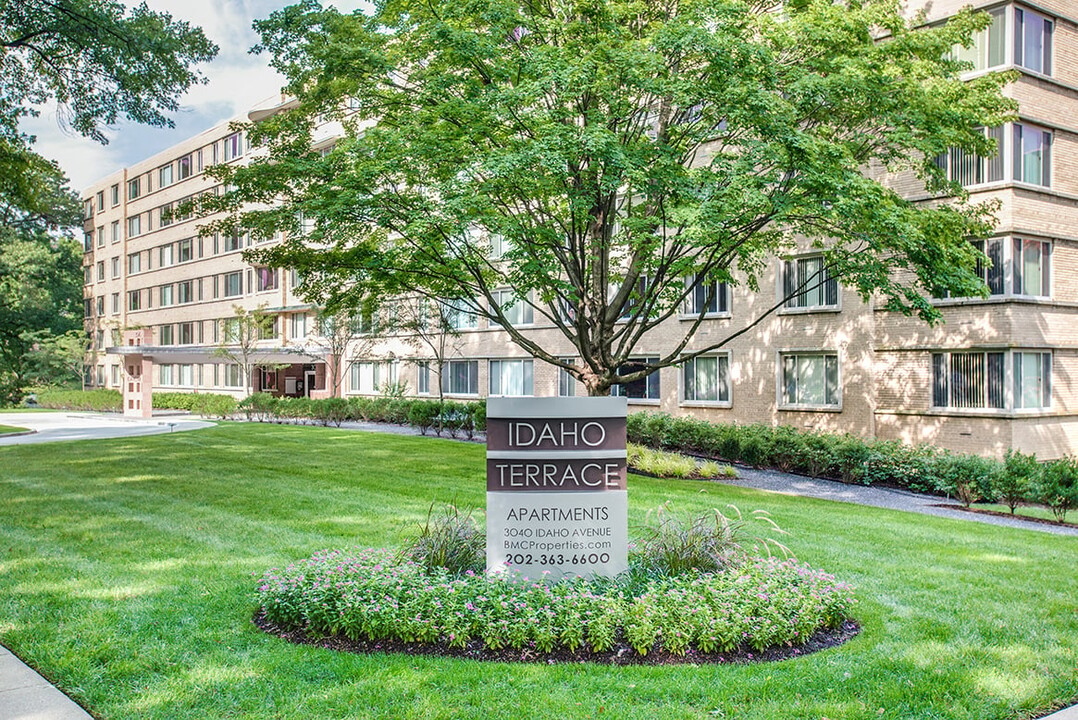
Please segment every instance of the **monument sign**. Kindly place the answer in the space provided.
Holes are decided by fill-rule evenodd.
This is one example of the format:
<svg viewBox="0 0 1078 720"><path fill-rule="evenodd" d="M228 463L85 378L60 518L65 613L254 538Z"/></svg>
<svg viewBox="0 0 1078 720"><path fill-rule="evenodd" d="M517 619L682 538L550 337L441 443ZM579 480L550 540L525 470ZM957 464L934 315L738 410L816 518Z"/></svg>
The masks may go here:
<svg viewBox="0 0 1078 720"><path fill-rule="evenodd" d="M487 402L487 570L499 572L510 568L531 579L558 579L580 575L611 577L627 569L626 398L559 397L555 398L490 398Z"/></svg>

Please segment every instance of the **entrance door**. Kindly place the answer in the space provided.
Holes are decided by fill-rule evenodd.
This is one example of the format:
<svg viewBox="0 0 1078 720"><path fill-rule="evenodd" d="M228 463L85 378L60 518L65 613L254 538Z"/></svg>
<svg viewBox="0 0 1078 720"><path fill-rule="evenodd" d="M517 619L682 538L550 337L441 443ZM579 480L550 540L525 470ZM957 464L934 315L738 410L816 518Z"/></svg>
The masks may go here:
<svg viewBox="0 0 1078 720"><path fill-rule="evenodd" d="M304 395L310 398L311 391L314 387L316 376L316 371L304 371Z"/></svg>

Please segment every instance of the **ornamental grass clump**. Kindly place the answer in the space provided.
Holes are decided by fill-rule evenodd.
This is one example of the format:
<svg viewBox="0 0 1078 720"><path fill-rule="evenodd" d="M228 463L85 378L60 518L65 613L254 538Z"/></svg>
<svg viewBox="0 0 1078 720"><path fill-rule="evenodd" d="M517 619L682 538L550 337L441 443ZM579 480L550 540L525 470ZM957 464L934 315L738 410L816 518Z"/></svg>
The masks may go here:
<svg viewBox="0 0 1078 720"><path fill-rule="evenodd" d="M480 529L472 516L472 511L464 512L451 505L444 506L440 512L436 514L433 503L428 512L427 521L417 537L404 548L402 556L432 571L442 568L453 575L468 571L483 572L485 565L485 533Z"/></svg>
<svg viewBox="0 0 1078 720"><path fill-rule="evenodd" d="M680 515L671 511L668 503L648 513L648 521L640 530L641 539L637 543L631 563L636 570L655 576L679 575L691 572L712 573L724 572L756 555L772 555L772 547L788 557L790 552L784 545L769 536L756 534L753 528L762 527L769 533L785 534L764 511L757 510L745 517L735 506L728 506L732 511L730 516L715 508L697 515Z"/></svg>

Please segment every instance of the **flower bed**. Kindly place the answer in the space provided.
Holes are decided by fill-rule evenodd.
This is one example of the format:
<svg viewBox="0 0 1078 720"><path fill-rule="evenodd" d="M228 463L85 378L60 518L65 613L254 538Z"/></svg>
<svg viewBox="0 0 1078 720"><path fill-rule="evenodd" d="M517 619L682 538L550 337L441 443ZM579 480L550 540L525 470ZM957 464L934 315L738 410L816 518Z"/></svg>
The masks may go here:
<svg viewBox="0 0 1078 720"><path fill-rule="evenodd" d="M481 648L494 658L538 659L544 656L612 657L628 661L654 655L718 660L724 654L749 655L773 648L798 648L830 631L833 636L851 634L850 611L854 603L852 587L794 560L757 559L719 573L691 573L651 579L577 580L554 583L469 572L457 575L404 560L385 550L323 551L280 570L269 570L259 582L260 623L283 633L299 631L306 637L343 637L372 648L380 644L402 649L413 645L442 648L450 655Z"/></svg>

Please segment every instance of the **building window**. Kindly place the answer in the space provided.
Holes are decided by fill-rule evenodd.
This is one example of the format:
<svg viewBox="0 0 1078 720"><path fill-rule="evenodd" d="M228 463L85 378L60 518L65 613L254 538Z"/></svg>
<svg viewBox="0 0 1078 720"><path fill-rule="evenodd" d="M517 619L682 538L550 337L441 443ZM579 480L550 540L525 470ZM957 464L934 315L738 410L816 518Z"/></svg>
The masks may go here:
<svg viewBox="0 0 1078 720"><path fill-rule="evenodd" d="M528 299L522 300L516 298L514 292L510 290L497 290L492 293L492 297L511 326L515 327L534 324L534 309L530 302L530 292Z"/></svg>
<svg viewBox="0 0 1078 720"><path fill-rule="evenodd" d="M830 276L823 256L813 256L783 262L783 297L786 298L784 305L787 309L832 308L838 306L838 285L836 280Z"/></svg>
<svg viewBox="0 0 1078 720"><path fill-rule="evenodd" d="M382 383L382 362L353 362L350 367L350 386L353 393L373 394L378 393Z"/></svg>
<svg viewBox="0 0 1078 720"><path fill-rule="evenodd" d="M190 262L194 257L193 252L193 239L187 238L189 239L180 240L178 244L178 263Z"/></svg>
<svg viewBox="0 0 1078 720"><path fill-rule="evenodd" d="M782 405L789 407L838 407L840 403L840 395L838 359L836 354L785 354L781 356Z"/></svg>
<svg viewBox="0 0 1078 720"><path fill-rule="evenodd" d="M137 273L141 271L141 253L133 253L128 255L128 273L131 274Z"/></svg>
<svg viewBox="0 0 1078 720"><path fill-rule="evenodd" d="M172 345L175 343L174 328L173 324L167 324L159 327L159 345Z"/></svg>
<svg viewBox="0 0 1078 720"><path fill-rule="evenodd" d="M258 326L258 340L272 340L278 338L278 316L274 316Z"/></svg>
<svg viewBox="0 0 1078 720"><path fill-rule="evenodd" d="M88 318L92 317L92 299L88 298L84 298L84 317Z"/></svg>
<svg viewBox="0 0 1078 720"><path fill-rule="evenodd" d="M234 297L242 294L242 271L229 273L224 276L224 291L223 293L225 297Z"/></svg>
<svg viewBox="0 0 1078 720"><path fill-rule="evenodd" d="M1014 405L1015 409L1042 408L1051 408L1051 400L1052 352L1013 352Z"/></svg>
<svg viewBox="0 0 1078 720"><path fill-rule="evenodd" d="M933 407L966 409L973 408L1004 409L1004 352L949 352L951 353L932 353L933 377Z"/></svg>
<svg viewBox="0 0 1078 720"><path fill-rule="evenodd" d="M98 226L96 231L97 241L97 247L100 248L105 246L106 239L105 234L105 226Z"/></svg>
<svg viewBox="0 0 1078 720"><path fill-rule="evenodd" d="M114 207L120 204L120 191L119 184L113 184L110 189L111 201L111 205Z"/></svg>
<svg viewBox="0 0 1078 720"><path fill-rule="evenodd" d="M243 374L241 366L237 364L229 364L225 366L224 377L224 386L229 387L243 387L244 383Z"/></svg>
<svg viewBox="0 0 1078 720"><path fill-rule="evenodd" d="M84 252L91 252L93 248L94 236L93 231L84 232Z"/></svg>
<svg viewBox="0 0 1078 720"><path fill-rule="evenodd" d="M230 252L239 250L243 247L242 238L242 234L238 232L235 232L227 235L223 238L223 252Z"/></svg>
<svg viewBox="0 0 1078 720"><path fill-rule="evenodd" d="M479 391L478 382L478 360L451 360L443 363L442 374L442 383L443 389L447 394L470 395L477 395Z"/></svg>
<svg viewBox="0 0 1078 720"><path fill-rule="evenodd" d="M128 311L137 311L141 309L141 292L138 290L128 291Z"/></svg>
<svg viewBox="0 0 1078 720"><path fill-rule="evenodd" d="M173 207L171 203L160 206L159 211L159 226L162 228L168 227L174 222Z"/></svg>
<svg viewBox="0 0 1078 720"><path fill-rule="evenodd" d="M1013 126L1013 176L1015 180L1047 187L1050 187L1052 133L1027 125L1016 123Z"/></svg>
<svg viewBox="0 0 1078 720"><path fill-rule="evenodd" d="M562 397L570 397L575 396L577 383L576 379L573 375L563 368L559 368L558 373L558 395ZM561 358L563 362L569 363L573 363L573 358Z"/></svg>
<svg viewBox="0 0 1078 720"><path fill-rule="evenodd" d="M111 258L111 271L112 279L117 279L121 277L121 268L120 259L119 256Z"/></svg>
<svg viewBox="0 0 1078 720"><path fill-rule="evenodd" d="M446 320L448 325L455 330L459 330L474 329L478 327L478 316L469 309L469 304L462 300L453 299L444 301Z"/></svg>
<svg viewBox="0 0 1078 720"><path fill-rule="evenodd" d="M1006 25L1005 8L998 8L990 12L992 19L991 24L986 28L973 33L970 47L966 48L955 46L952 56L957 60L968 62L972 64L972 70L979 71L1003 65L1005 61L1006 33Z"/></svg>
<svg viewBox="0 0 1078 720"><path fill-rule="evenodd" d="M96 314L99 316L103 316L105 312L105 299L103 295L96 297L95 306L96 304Z"/></svg>
<svg viewBox="0 0 1078 720"><path fill-rule="evenodd" d="M698 275L685 278L688 295L685 300L682 311L684 315L697 316L702 313L710 315L729 313L729 289L727 283L720 283L715 280L710 280Z"/></svg>
<svg viewBox="0 0 1078 720"><path fill-rule="evenodd" d="M185 345L190 345L195 343L195 330L193 322L187 322L178 324L178 344Z"/></svg>
<svg viewBox="0 0 1078 720"><path fill-rule="evenodd" d="M120 221L114 221L111 225L111 243L119 243L121 239L120 225Z"/></svg>
<svg viewBox="0 0 1078 720"><path fill-rule="evenodd" d="M163 268L171 266L174 264L174 245L170 243L159 248L159 267Z"/></svg>
<svg viewBox="0 0 1078 720"><path fill-rule="evenodd" d="M93 265L88 265L84 267L84 284L88 285L93 283Z"/></svg>
<svg viewBox="0 0 1078 720"><path fill-rule="evenodd" d="M718 355L716 356L701 356L685 361L682 368L683 388L683 401L690 402L730 403L729 355Z"/></svg>
<svg viewBox="0 0 1078 720"><path fill-rule="evenodd" d="M943 172L948 180L966 187L984 183L1002 181L1005 176L1004 164L1005 150L1005 133L1003 125L982 130L989 139L995 140L997 152L990 157L984 157L952 146L948 152L937 156L935 163Z"/></svg>
<svg viewBox="0 0 1078 720"><path fill-rule="evenodd" d="M120 293L113 293L111 297L112 299L111 306L112 304L111 310L112 314L120 314Z"/></svg>
<svg viewBox="0 0 1078 720"><path fill-rule="evenodd" d="M1015 7L1014 63L1032 71L1046 75L1052 75L1052 52L1053 22L1036 13Z"/></svg>
<svg viewBox="0 0 1078 720"><path fill-rule="evenodd" d="M174 181L173 168L172 164L165 165L159 169L159 188L163 188L171 185Z"/></svg>
<svg viewBox="0 0 1078 720"><path fill-rule="evenodd" d="M503 258L505 254L512 250L512 242L508 239L501 235L493 232L490 236L490 258L494 260Z"/></svg>
<svg viewBox="0 0 1078 720"><path fill-rule="evenodd" d="M236 132L224 139L224 159L226 162L239 157L243 155L243 150L242 133Z"/></svg>
<svg viewBox="0 0 1078 720"><path fill-rule="evenodd" d="M533 396L533 360L491 360L489 364L489 394L507 396Z"/></svg>
<svg viewBox="0 0 1078 720"><path fill-rule="evenodd" d="M1050 295L1050 270L1051 244L1046 242L1013 238L1013 293L1019 295L1046 297Z"/></svg>
<svg viewBox="0 0 1078 720"><path fill-rule="evenodd" d="M174 374L173 376L174 365L170 364L163 364L159 366L159 384L163 386L169 386L174 384Z"/></svg>
<svg viewBox="0 0 1078 720"><path fill-rule="evenodd" d="M104 261L99 261L96 266L97 268L97 280L100 282L105 280L105 265Z"/></svg>
<svg viewBox="0 0 1078 720"><path fill-rule="evenodd" d="M179 282L176 284L177 292L177 304L186 304L194 301L193 282L191 279L186 281Z"/></svg>
<svg viewBox="0 0 1078 720"><path fill-rule="evenodd" d="M116 387L120 385L120 365L111 365L110 368L110 381L111 386Z"/></svg>
<svg viewBox="0 0 1078 720"><path fill-rule="evenodd" d="M190 154L179 159L177 163L178 171L178 176L181 181L189 177L193 174L192 165L192 158Z"/></svg>
<svg viewBox="0 0 1078 720"><path fill-rule="evenodd" d="M178 383L180 386L191 387L194 385L193 369L193 365L189 364L181 364L177 366L178 368Z"/></svg>
<svg viewBox="0 0 1078 720"><path fill-rule="evenodd" d="M302 339L306 337L307 333L307 314L299 313L291 316L290 338L295 339Z"/></svg>
<svg viewBox="0 0 1078 720"><path fill-rule="evenodd" d="M278 289L278 273L276 269L264 267L255 268L256 291L260 292L274 290Z"/></svg>
<svg viewBox="0 0 1078 720"><path fill-rule="evenodd" d="M127 234L129 238L136 237L141 234L141 215L136 215L127 219Z"/></svg>
<svg viewBox="0 0 1078 720"><path fill-rule="evenodd" d="M138 198L141 193L140 181L142 177L138 177L128 181L128 195L127 193L128 200L133 200Z"/></svg>
<svg viewBox="0 0 1078 720"><path fill-rule="evenodd" d="M105 202L104 191L98 191L96 194L96 203L98 212L101 212L105 210Z"/></svg>
<svg viewBox="0 0 1078 720"><path fill-rule="evenodd" d="M426 395L430 395L430 365L429 361L420 361L416 363L417 369L417 394Z"/></svg>
<svg viewBox="0 0 1078 720"><path fill-rule="evenodd" d="M623 384L616 384L611 387L611 395L641 400L658 400L660 396L660 375L658 371L654 371L645 377ZM644 358L634 360L618 368L618 374L623 375L635 372L645 368L646 363L657 361L657 358Z"/></svg>
<svg viewBox="0 0 1078 720"><path fill-rule="evenodd" d="M94 205L92 199L85 199L84 202L84 219L89 219L93 217L94 213Z"/></svg>

